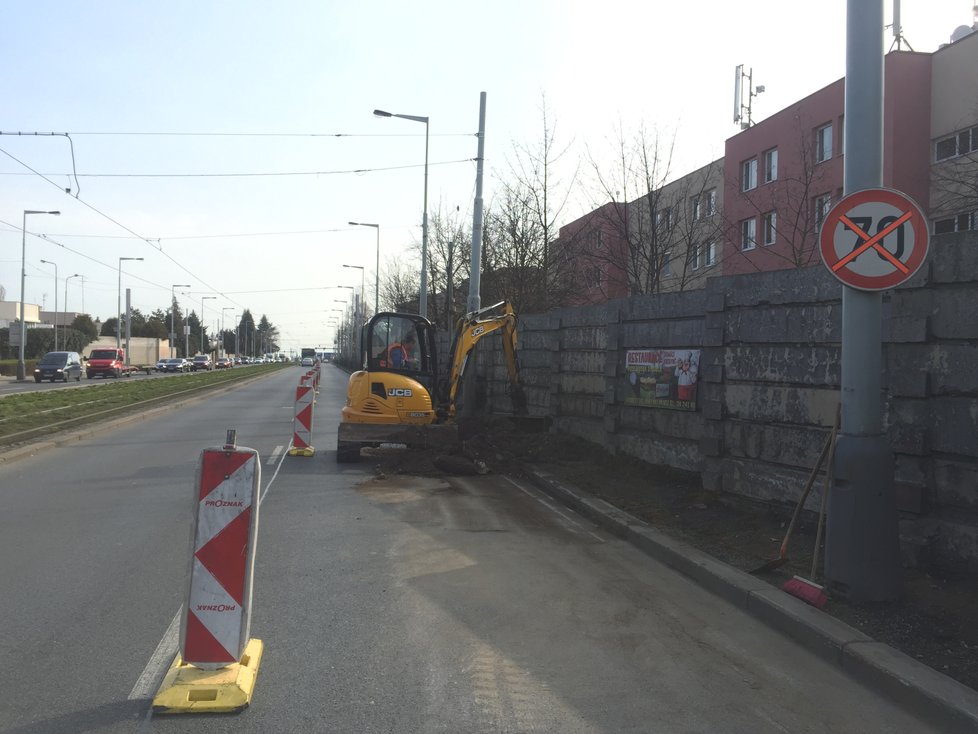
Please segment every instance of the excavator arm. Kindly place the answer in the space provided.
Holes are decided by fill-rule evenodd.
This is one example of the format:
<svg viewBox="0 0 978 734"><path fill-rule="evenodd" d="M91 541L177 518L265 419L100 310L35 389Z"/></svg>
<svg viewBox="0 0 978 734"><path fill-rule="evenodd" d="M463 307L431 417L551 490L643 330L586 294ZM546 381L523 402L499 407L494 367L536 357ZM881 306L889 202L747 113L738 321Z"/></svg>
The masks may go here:
<svg viewBox="0 0 978 734"><path fill-rule="evenodd" d="M503 349L510 380L510 392L517 414L525 414L527 410L526 399L519 378L519 370L516 352L517 340L517 318L509 302L501 302L467 315L458 320L451 350L447 388L447 409L449 416L454 415L457 396L469 357L478 342L484 337L497 331L502 331Z"/></svg>

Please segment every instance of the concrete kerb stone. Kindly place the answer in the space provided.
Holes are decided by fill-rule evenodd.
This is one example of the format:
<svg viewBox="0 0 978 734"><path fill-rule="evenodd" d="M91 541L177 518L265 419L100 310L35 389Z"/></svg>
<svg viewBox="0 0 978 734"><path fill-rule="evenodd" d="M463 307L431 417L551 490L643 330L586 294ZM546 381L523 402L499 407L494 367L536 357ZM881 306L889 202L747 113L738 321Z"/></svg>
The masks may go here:
<svg viewBox="0 0 978 734"><path fill-rule="evenodd" d="M184 406L191 402L198 400L202 395L198 392L191 396L144 411L138 411L106 420L100 420L88 427L67 430L51 438L19 445L6 449L0 448L0 464L10 463L46 451L73 443L103 432L121 427L137 421L144 421L149 418ZM206 392L207 396L217 395L266 376L266 373L234 382Z"/></svg>
<svg viewBox="0 0 978 734"><path fill-rule="evenodd" d="M831 663L838 665L860 683L882 694L948 732L978 732L978 692L883 643L879 643L852 627L753 576L730 566L687 544L666 535L636 517L532 467L523 468L537 487L569 506L611 533L629 542L650 556L686 575L708 590L734 604Z"/></svg>
<svg viewBox="0 0 978 734"><path fill-rule="evenodd" d="M964 734L978 732L978 695L975 691L885 644L870 640L845 646L842 667L859 680L899 701L909 710L946 731Z"/></svg>

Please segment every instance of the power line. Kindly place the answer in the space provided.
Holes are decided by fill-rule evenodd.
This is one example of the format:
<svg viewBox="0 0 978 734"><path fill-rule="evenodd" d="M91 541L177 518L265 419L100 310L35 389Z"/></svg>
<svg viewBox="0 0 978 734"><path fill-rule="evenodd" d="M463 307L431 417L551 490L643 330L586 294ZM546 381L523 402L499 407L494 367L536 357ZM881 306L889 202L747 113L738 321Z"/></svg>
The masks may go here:
<svg viewBox="0 0 978 734"><path fill-rule="evenodd" d="M221 292L192 272L181 263L167 253L163 252L160 247L147 238L140 235L130 228L78 197L70 197L95 213L131 234L136 238L150 245L179 268L215 293ZM5 150L0 147L0 152L7 156L48 183L57 188L60 192L65 193L62 187L34 169ZM241 304L234 304L245 308Z"/></svg>
<svg viewBox="0 0 978 734"><path fill-rule="evenodd" d="M267 177L300 177L360 174L423 168L425 164L411 164L407 165L374 168L346 169L327 171L256 172L223 173L86 173L70 174L79 178L244 178ZM29 176L33 175L52 176L64 176L69 174L61 173L36 173L32 168L32 173L18 172L0 172L4 176ZM429 167L453 165L461 163L470 163L476 160L470 158L430 163Z"/></svg>
<svg viewBox="0 0 978 734"><path fill-rule="evenodd" d="M386 133L382 134L344 133L274 133L230 132L170 132L148 131L140 132L118 131L32 132L8 131L0 131L0 135L17 136L38 136L61 135L90 136L140 136L179 137L306 137L314 138L323 137L341 138L346 137L358 138L385 137L395 138L404 137L423 137L422 133ZM429 137L467 137L478 136L477 132L471 133L434 133Z"/></svg>

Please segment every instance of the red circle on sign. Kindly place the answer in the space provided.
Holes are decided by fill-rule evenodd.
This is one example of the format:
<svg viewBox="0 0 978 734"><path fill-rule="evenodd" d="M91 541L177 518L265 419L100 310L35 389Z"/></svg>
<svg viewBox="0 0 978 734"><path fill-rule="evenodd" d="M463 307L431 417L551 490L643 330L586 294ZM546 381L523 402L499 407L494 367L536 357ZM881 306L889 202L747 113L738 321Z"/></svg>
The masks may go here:
<svg viewBox="0 0 978 734"><path fill-rule="evenodd" d="M879 188L859 191L844 197L829 211L824 220L819 235L820 252L823 262L832 274L846 285L862 290L875 291L893 288L909 279L921 266L926 256L929 243L929 235L926 220L919 206L905 194L895 190ZM898 244L896 254L883 246L883 241L892 234L897 234ZM875 253L877 259L855 261ZM909 239L906 253L902 252L905 239Z"/></svg>

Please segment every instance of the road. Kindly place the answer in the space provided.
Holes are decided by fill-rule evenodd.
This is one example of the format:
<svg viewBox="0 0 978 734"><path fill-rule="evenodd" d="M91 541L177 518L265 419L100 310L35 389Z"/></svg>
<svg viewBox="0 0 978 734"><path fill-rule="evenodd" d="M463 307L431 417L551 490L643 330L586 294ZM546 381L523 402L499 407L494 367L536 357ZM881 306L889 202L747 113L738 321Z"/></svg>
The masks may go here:
<svg viewBox="0 0 978 734"><path fill-rule="evenodd" d="M523 484L500 476L469 478L373 478L369 463L335 464L335 426L346 379L338 369L325 367L313 434L315 457L284 457L291 431L292 397L300 368L287 369L156 418L0 467L0 621L0 732L530 732L926 732L927 727L780 635ZM163 716L150 714L150 699L175 649L174 622L184 596L194 472L201 448L222 444L227 427L237 429L238 443L260 451L263 475L252 633L266 645L252 708L238 715Z"/></svg>

